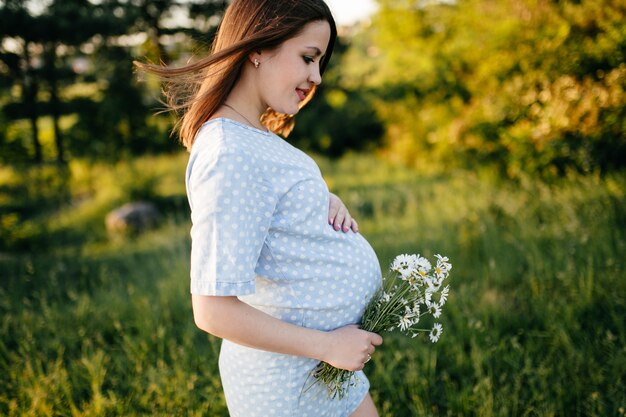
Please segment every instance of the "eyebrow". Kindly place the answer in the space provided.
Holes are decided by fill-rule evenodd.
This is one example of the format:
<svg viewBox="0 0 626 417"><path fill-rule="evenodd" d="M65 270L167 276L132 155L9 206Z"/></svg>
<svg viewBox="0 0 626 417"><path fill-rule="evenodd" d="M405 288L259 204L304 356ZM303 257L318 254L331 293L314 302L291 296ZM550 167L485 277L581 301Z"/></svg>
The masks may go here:
<svg viewBox="0 0 626 417"><path fill-rule="evenodd" d="M309 46L305 48L310 49L317 51L316 52L316 56L318 56L322 55L322 53L320 49L316 47L312 46Z"/></svg>

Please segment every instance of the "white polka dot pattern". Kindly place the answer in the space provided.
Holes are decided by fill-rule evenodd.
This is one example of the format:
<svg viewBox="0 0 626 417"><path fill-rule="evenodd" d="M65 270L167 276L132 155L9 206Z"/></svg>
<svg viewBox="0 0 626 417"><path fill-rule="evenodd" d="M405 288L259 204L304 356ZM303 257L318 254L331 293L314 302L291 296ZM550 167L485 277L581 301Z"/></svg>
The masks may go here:
<svg viewBox="0 0 626 417"><path fill-rule="evenodd" d="M359 321L366 303L381 283L380 267L373 249L359 233L335 231L328 223L329 192L317 166L312 159L274 134L264 132L227 119L214 119L203 126L191 151L186 177L188 197L192 211L191 293L202 295L231 295L275 317L301 326L323 330L330 330ZM306 381L317 362L311 359L261 351L223 341L220 357L220 372L231 416L262 417L313 416L347 416L357 407L369 388L369 384L363 372L356 373L357 381L343 400L330 400L315 387L305 391Z"/></svg>

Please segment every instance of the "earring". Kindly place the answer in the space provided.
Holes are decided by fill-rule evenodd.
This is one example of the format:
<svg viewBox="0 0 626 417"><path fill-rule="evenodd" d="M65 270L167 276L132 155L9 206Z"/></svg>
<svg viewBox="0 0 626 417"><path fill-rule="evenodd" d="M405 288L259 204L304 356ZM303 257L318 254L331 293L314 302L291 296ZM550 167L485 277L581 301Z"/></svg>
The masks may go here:
<svg viewBox="0 0 626 417"><path fill-rule="evenodd" d="M253 63L254 63L255 68L259 68L260 63L258 59L254 59Z"/></svg>

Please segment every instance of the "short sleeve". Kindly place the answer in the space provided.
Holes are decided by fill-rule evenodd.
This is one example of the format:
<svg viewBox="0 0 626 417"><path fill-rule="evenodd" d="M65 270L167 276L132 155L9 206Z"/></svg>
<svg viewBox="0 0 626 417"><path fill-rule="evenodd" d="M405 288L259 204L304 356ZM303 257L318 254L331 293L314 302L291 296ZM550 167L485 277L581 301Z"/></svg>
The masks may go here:
<svg viewBox="0 0 626 417"><path fill-rule="evenodd" d="M276 199L269 183L264 181L254 158L238 149L205 149L196 153L192 152L187 169L186 182L191 212L191 293L198 295L237 296L249 295L255 292L256 265L267 235L276 203Z"/></svg>

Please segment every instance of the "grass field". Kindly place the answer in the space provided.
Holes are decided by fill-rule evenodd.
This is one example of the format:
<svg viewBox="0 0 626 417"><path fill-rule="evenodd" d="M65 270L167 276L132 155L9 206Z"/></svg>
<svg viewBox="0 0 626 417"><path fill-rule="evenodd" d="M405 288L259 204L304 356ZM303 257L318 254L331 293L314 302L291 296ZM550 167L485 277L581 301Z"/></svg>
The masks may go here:
<svg viewBox="0 0 626 417"><path fill-rule="evenodd" d="M548 184L527 180L506 182L489 173L454 172L441 176L426 176L386 164L370 156L349 156L337 162L317 158L331 189L343 199L359 222L361 231L376 250L384 270L397 253L447 254L454 265L451 277L451 295L443 314L444 333L439 343L389 336L365 370L372 383L371 392L382 416L626 416L626 174L567 178ZM193 324L188 287L189 229L183 179L186 154L168 157L149 157L113 166L73 162L67 170L47 166L39 169L0 168L0 336L0 416L227 416L217 370L218 340L199 331ZM134 238L108 237L102 220L107 211L132 198L152 199L168 214L158 229Z"/></svg>

